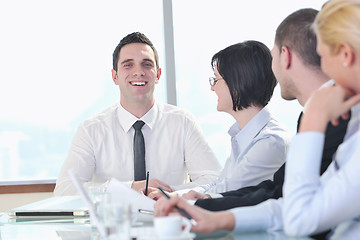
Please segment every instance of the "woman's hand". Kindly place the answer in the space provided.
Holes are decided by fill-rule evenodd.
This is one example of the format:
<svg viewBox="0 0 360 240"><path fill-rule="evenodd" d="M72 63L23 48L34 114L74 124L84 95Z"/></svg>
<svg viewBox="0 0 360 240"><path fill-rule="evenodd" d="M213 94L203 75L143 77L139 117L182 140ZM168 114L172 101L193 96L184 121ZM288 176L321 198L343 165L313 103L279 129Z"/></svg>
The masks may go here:
<svg viewBox="0 0 360 240"><path fill-rule="evenodd" d="M355 95L343 88L339 85L334 85L324 88L320 89L313 93L313 94L305 105L304 111L304 115L301 121L299 132L310 131L314 131L325 132L328 122L331 121L333 125L337 125L339 121L339 116L345 119L349 117L348 113L352 106L360 102L360 94Z"/></svg>
<svg viewBox="0 0 360 240"><path fill-rule="evenodd" d="M162 192L157 188L149 188L148 191L148 197L154 200L157 200L164 196ZM167 194L168 196L173 197L177 196L177 193L175 192L169 192L165 190L164 190Z"/></svg>
<svg viewBox="0 0 360 240"><path fill-rule="evenodd" d="M174 208L177 206L183 209L197 222L197 226L192 226L192 231L208 234L219 230L232 231L235 225L235 218L232 213L227 211L213 212L200 208L200 207L188 204L185 200L179 197L174 197L169 199L162 197L155 203L154 208L154 217L160 216L177 215L182 215Z"/></svg>

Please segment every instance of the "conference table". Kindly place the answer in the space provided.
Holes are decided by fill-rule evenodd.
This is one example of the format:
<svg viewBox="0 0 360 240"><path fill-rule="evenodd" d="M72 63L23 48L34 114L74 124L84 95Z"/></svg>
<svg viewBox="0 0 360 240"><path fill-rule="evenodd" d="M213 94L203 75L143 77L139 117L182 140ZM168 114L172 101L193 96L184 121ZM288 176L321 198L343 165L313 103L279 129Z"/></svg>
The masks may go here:
<svg viewBox="0 0 360 240"><path fill-rule="evenodd" d="M0 213L0 240L25 240L29 239L64 240L100 240L99 235L96 229L91 223L89 217L71 218L56 218L50 219L34 218L20 218L9 216L7 212L3 213ZM301 239L306 240L312 238L293 238L287 237L283 232L249 232L239 233L217 232L209 235L203 234L193 233L191 238L169 238L172 240L199 239L210 239L214 240L218 239L223 240L235 240L239 239L254 240L287 239ZM160 239L156 237L150 237L147 235L143 238L143 233L152 229L152 216L150 217L138 216L131 228L131 235L133 240L149 239Z"/></svg>
<svg viewBox="0 0 360 240"><path fill-rule="evenodd" d="M44 221L44 222L39 221L37 222L32 221L14 222L10 222L6 213L4 213L0 218L0 240L23 240L27 239L48 240L97 240L99 235L91 226L90 221L78 222L67 220ZM237 240L244 239L249 240L294 239L298 239L285 236L282 232L256 232L236 233L238 234L223 232L218 232L210 235L200 234L196 233L196 237L192 239L209 239L216 240L214 239L225 240ZM132 229L139 233L144 226L133 226ZM134 236L133 240L139 240L143 239L139 234L136 239ZM170 238L173 240L181 240L186 238ZM145 239L159 239L155 237L151 238L146 237ZM310 238L298 238L305 240ZM138 227L140 231L136 231ZM146 226L147 229L150 226Z"/></svg>
<svg viewBox="0 0 360 240"><path fill-rule="evenodd" d="M0 228L0 240L11 240L41 239L52 240L88 240L97 239L96 234L92 231L91 224L58 223L5 223L1 223ZM197 234L194 239L209 239L216 240L214 239L227 240L238 240L242 239L251 240L290 239L296 239L294 238L290 238L279 232L275 233L260 232L232 234L230 233L220 232L209 235ZM135 239L142 239L140 235L138 238L132 238ZM301 239L311 239L309 238L298 238ZM155 237L151 239L159 239ZM170 238L175 240L178 238ZM180 240L185 238L179 238Z"/></svg>

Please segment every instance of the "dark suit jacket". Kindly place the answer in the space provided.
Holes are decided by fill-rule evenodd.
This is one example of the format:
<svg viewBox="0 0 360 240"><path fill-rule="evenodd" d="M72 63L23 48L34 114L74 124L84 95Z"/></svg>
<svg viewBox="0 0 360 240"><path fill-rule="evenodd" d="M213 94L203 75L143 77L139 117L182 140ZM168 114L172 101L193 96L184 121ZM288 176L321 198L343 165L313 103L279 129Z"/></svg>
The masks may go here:
<svg viewBox="0 0 360 240"><path fill-rule="evenodd" d="M255 186L251 186L232 191L221 193L224 197L223 198L207 199L200 199L195 202L195 204L203 208L214 211L226 210L237 207L255 205L269 199L277 199L282 197L282 189L284 181L285 169L285 162L274 175L273 180L266 180ZM341 120L338 126L335 127L329 124L326 130L324 147L321 165L321 174L325 171L332 160L333 155L337 149L338 145L342 143L347 128L348 120ZM299 115L298 125L302 114Z"/></svg>

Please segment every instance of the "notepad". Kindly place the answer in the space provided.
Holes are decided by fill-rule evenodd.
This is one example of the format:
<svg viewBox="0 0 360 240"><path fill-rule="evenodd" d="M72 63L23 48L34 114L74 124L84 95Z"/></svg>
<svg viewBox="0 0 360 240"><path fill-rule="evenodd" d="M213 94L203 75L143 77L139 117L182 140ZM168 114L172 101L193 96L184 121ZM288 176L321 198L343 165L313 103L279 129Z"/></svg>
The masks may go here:
<svg viewBox="0 0 360 240"><path fill-rule="evenodd" d="M89 215L87 208L84 205L80 197L78 196L58 196L50 198L44 200L33 203L17 208L11 209L8 213L8 217L22 217L26 218L27 217L32 218L36 217L43 218L63 218L84 217L88 217Z"/></svg>

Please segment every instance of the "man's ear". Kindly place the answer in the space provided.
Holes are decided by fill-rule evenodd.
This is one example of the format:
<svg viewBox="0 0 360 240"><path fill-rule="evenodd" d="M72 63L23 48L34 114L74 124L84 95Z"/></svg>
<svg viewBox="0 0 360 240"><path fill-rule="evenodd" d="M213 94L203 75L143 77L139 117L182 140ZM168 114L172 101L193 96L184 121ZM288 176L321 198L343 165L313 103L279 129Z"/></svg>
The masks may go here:
<svg viewBox="0 0 360 240"><path fill-rule="evenodd" d="M292 54L289 48L285 46L282 46L281 49L281 55L282 61L284 65L287 68L285 69L289 69L291 65L292 61Z"/></svg>
<svg viewBox="0 0 360 240"><path fill-rule="evenodd" d="M113 82L117 85L119 85L118 81L117 70L116 72L113 68L111 71L112 71L112 76Z"/></svg>
<svg viewBox="0 0 360 240"><path fill-rule="evenodd" d="M155 81L156 84L159 82L162 70L161 72L161 68L158 68L157 71L157 79Z"/></svg>

